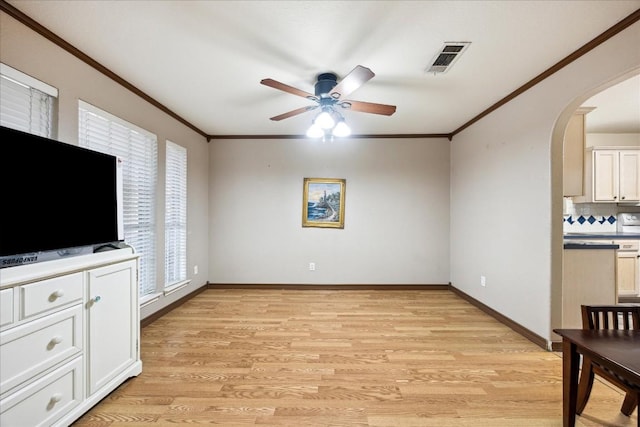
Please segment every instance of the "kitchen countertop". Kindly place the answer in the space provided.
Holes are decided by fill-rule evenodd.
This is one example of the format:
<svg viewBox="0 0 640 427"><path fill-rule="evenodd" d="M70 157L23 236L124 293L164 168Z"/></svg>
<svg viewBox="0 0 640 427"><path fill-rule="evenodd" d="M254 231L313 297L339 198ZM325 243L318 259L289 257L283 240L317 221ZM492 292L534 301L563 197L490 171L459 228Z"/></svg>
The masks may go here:
<svg viewBox="0 0 640 427"><path fill-rule="evenodd" d="M575 242L575 243L565 241L564 245L564 249L576 249L583 250L606 249L619 249L619 245L615 244L595 243L585 242L579 243Z"/></svg>
<svg viewBox="0 0 640 427"><path fill-rule="evenodd" d="M611 232L594 232L590 233L565 233L563 236L565 240L574 239L572 240L599 239L625 239L640 240L640 233L633 233Z"/></svg>

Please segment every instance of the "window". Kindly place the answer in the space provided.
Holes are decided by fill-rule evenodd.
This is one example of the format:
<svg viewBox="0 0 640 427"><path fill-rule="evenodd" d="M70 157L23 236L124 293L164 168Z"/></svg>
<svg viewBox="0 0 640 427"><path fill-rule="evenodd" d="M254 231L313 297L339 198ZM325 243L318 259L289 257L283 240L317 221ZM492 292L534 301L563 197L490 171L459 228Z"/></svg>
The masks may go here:
<svg viewBox="0 0 640 427"><path fill-rule="evenodd" d="M125 242L133 247L140 256L139 285L139 293L141 297L156 293L156 232L155 213L157 173L157 137L149 132L82 101L79 101L79 144L84 147L117 156L123 160L123 209Z"/></svg>
<svg viewBox="0 0 640 427"><path fill-rule="evenodd" d="M185 148L167 140L166 145L166 184L165 191L165 291L186 282L187 277L186 246L187 224L187 153Z"/></svg>
<svg viewBox="0 0 640 427"><path fill-rule="evenodd" d="M50 138L53 137L54 112L55 100L58 95L57 89L0 62L0 125L14 129Z"/></svg>

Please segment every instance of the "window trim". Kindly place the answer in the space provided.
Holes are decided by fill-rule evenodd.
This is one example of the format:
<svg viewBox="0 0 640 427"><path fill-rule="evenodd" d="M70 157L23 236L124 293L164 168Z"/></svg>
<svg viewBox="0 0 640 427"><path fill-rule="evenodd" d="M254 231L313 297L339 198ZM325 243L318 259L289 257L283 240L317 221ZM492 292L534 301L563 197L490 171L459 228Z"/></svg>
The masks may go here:
<svg viewBox="0 0 640 427"><path fill-rule="evenodd" d="M36 89L49 95L55 98L58 98L58 89L33 77L18 70L3 63L0 63L0 74L1 74L19 84L28 86L28 87Z"/></svg>

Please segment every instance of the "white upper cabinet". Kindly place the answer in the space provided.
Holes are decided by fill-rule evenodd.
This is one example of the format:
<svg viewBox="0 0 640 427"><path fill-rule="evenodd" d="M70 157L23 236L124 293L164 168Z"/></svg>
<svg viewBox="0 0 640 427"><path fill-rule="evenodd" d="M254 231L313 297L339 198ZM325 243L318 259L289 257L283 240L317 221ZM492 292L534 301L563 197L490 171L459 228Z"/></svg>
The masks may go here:
<svg viewBox="0 0 640 427"><path fill-rule="evenodd" d="M620 202L640 202L640 149L638 150L621 150L619 153L619 190L618 188Z"/></svg>
<svg viewBox="0 0 640 427"><path fill-rule="evenodd" d="M640 203L640 149L632 149L616 147L589 148L585 157L585 196L574 198L575 203L626 203L635 204Z"/></svg>
<svg viewBox="0 0 640 427"><path fill-rule="evenodd" d="M563 145L563 194L565 197L574 196L582 196L584 193L584 164L586 137L585 133L586 123L586 114L595 109L592 107L580 107L574 114L569 121L565 130Z"/></svg>

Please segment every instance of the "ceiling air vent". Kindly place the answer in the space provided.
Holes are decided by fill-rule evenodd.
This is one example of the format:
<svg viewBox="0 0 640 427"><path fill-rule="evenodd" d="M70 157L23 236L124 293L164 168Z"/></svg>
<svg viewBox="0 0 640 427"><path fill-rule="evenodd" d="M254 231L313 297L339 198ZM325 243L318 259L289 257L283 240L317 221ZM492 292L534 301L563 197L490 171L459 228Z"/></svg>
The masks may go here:
<svg viewBox="0 0 640 427"><path fill-rule="evenodd" d="M471 43L469 42L445 42L444 46L435 56L426 72L437 74L447 72Z"/></svg>

